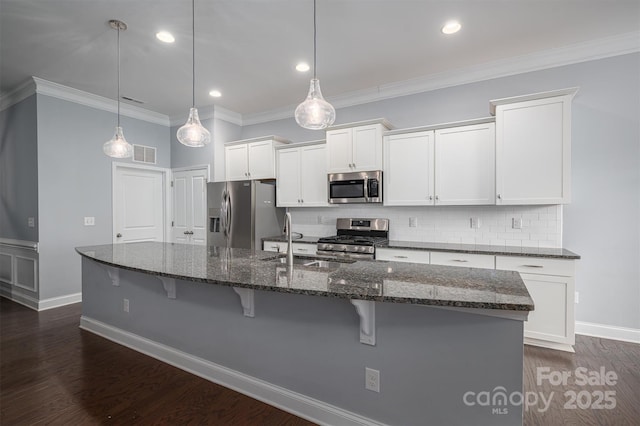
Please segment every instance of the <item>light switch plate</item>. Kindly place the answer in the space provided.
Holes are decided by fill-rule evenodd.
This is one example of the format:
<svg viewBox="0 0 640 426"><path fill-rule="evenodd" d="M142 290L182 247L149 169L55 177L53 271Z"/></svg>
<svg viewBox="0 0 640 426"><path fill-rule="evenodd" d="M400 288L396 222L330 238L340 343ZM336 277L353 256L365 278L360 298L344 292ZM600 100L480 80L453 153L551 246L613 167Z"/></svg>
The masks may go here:
<svg viewBox="0 0 640 426"><path fill-rule="evenodd" d="M479 229L480 227L480 218L478 217L471 217L470 220L470 224L472 229Z"/></svg>
<svg viewBox="0 0 640 426"><path fill-rule="evenodd" d="M409 227L417 227L417 217L409 217Z"/></svg>
<svg viewBox="0 0 640 426"><path fill-rule="evenodd" d="M512 218L512 228L515 229L522 229L523 223L523 222L522 218Z"/></svg>
<svg viewBox="0 0 640 426"><path fill-rule="evenodd" d="M35 218L33 217L28 217L28 227L33 228L35 227Z"/></svg>

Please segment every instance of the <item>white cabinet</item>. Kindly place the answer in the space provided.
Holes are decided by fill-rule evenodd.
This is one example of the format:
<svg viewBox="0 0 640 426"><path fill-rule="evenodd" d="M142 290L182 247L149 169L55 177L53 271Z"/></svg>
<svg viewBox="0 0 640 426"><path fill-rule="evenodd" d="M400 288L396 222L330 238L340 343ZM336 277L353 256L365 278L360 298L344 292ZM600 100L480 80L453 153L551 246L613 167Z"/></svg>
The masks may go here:
<svg viewBox="0 0 640 426"><path fill-rule="evenodd" d="M435 205L476 205L495 204L495 122L435 130Z"/></svg>
<svg viewBox="0 0 640 426"><path fill-rule="evenodd" d="M292 244L293 248L293 253L299 255L316 255L316 244L310 243L297 243L295 242ZM263 244L263 251L275 252L280 253L286 253L287 251L288 243L280 241L271 241L265 240Z"/></svg>
<svg viewBox="0 0 640 426"><path fill-rule="evenodd" d="M354 123L327 130L326 135L327 153L326 157L328 173L382 170L382 132L392 127L385 119L368 122Z"/></svg>
<svg viewBox="0 0 640 426"><path fill-rule="evenodd" d="M276 201L278 207L309 207L328 206L327 197L327 175L325 157L326 148L324 143L315 143L298 147L276 149L277 165Z"/></svg>
<svg viewBox="0 0 640 426"><path fill-rule="evenodd" d="M272 179L276 178L274 148L280 145L289 143L289 141L273 136L269 137L230 142L225 145L225 168L226 180L230 181L237 180Z"/></svg>
<svg viewBox="0 0 640 426"><path fill-rule="evenodd" d="M433 175L434 165L434 131L428 131L411 133L393 135L384 137L384 167L383 171L384 197L384 204L389 206L400 205L433 205L435 185Z"/></svg>
<svg viewBox="0 0 640 426"><path fill-rule="evenodd" d="M490 105L496 117L496 197L498 205L517 204L561 204L570 202L571 170L571 101L578 89L568 89L557 91L491 101Z"/></svg>
<svg viewBox="0 0 640 426"><path fill-rule="evenodd" d="M572 352L575 339L574 305L575 301L574 261L567 260L521 257L496 256L496 269L511 270L519 272L534 302L535 310L530 313L527 321L524 325L525 343Z"/></svg>
<svg viewBox="0 0 640 426"><path fill-rule="evenodd" d="M400 262L418 263L429 264L430 262L430 251L405 249L387 248L376 248L375 255L375 259L380 260Z"/></svg>
<svg viewBox="0 0 640 426"><path fill-rule="evenodd" d="M471 205L494 204L495 176L494 164L495 146L495 124L490 120L474 120L475 124L461 125L453 127L439 128L435 130L412 131L408 133L393 133L384 137L384 165L385 205Z"/></svg>
<svg viewBox="0 0 640 426"><path fill-rule="evenodd" d="M495 268L495 255L488 255L467 253L447 252L431 252L430 263L434 265L439 265L491 269Z"/></svg>

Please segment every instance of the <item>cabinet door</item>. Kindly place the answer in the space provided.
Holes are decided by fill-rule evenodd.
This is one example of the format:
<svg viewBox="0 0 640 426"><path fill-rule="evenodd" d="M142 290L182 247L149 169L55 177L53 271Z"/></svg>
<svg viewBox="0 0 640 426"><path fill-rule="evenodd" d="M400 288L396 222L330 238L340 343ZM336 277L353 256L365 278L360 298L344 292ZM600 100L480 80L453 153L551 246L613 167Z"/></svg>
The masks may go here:
<svg viewBox="0 0 640 426"><path fill-rule="evenodd" d="M233 145L225 147L225 166L226 180L230 181L235 180L243 180L248 179L248 149L246 144L241 144L239 145Z"/></svg>
<svg viewBox="0 0 640 426"><path fill-rule="evenodd" d="M528 319L524 324L524 336L529 338L571 345L575 344L573 301L574 283L573 278L556 276L528 274L520 274L534 302L535 310L529 313Z"/></svg>
<svg viewBox="0 0 640 426"><path fill-rule="evenodd" d="M352 146L353 152L352 156L353 160L352 162L354 171L369 171L382 169L382 129L380 124L373 125L352 128Z"/></svg>
<svg viewBox="0 0 640 426"><path fill-rule="evenodd" d="M353 171L352 144L352 128L348 128L344 129L331 130L326 132L326 148L327 152L326 161L328 173L349 172Z"/></svg>
<svg viewBox="0 0 640 426"><path fill-rule="evenodd" d="M550 98L500 105L496 109L496 190L497 204L555 204L568 203L570 199L570 178L571 96L560 96Z"/></svg>
<svg viewBox="0 0 640 426"><path fill-rule="evenodd" d="M264 241L263 244L263 251L275 252L282 253L286 253L288 245L288 243L286 242L270 241Z"/></svg>
<svg viewBox="0 0 640 426"><path fill-rule="evenodd" d="M278 207L298 206L300 198L300 178L299 174L300 166L300 148L294 148L292 149L283 149L277 151L277 169L276 192L276 201Z"/></svg>
<svg viewBox="0 0 640 426"><path fill-rule="evenodd" d="M207 237L207 220L206 216L207 208L207 195L206 191L207 177L207 172L205 168L201 170L179 171L173 173L173 241L179 243L205 245Z"/></svg>
<svg viewBox="0 0 640 426"><path fill-rule="evenodd" d="M325 145L314 145L300 148L300 166L299 175L301 188L300 193L300 197L302 201L301 206L328 206L327 184L326 149Z"/></svg>
<svg viewBox="0 0 640 426"><path fill-rule="evenodd" d="M383 176L384 182L384 205L433 205L434 185L433 173L434 161L434 131L426 131L386 137L384 142L385 150L385 163Z"/></svg>
<svg viewBox="0 0 640 426"><path fill-rule="evenodd" d="M275 178L275 174L273 146L272 141L266 141L262 142L257 142L248 144L248 167L249 179L266 179Z"/></svg>
<svg viewBox="0 0 640 426"><path fill-rule="evenodd" d="M437 130L435 134L435 199L436 205L472 205L495 204L495 123L490 123Z"/></svg>
<svg viewBox="0 0 640 426"><path fill-rule="evenodd" d="M415 263L430 264L430 252L421 250L413 250L389 248L377 248L375 254L375 260L382 260L400 262Z"/></svg>

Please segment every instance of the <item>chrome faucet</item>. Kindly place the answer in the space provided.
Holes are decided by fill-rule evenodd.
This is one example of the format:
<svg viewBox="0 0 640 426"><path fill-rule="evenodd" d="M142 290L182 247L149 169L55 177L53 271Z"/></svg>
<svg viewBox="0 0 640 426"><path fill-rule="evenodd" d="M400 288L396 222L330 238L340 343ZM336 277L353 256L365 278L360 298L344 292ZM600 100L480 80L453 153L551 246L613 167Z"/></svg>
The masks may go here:
<svg viewBox="0 0 640 426"><path fill-rule="evenodd" d="M285 214L285 218L284 231L287 237L287 265L291 267L293 266L293 253L292 244L291 215L288 210Z"/></svg>

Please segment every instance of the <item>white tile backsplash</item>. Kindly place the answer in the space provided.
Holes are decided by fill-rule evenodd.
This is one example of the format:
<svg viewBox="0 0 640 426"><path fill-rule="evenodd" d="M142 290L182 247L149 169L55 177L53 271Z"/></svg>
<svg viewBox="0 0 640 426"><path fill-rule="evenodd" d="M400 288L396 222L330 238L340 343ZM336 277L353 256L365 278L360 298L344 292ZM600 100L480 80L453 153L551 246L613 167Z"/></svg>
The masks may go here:
<svg viewBox="0 0 640 426"><path fill-rule="evenodd" d="M394 240L455 243L534 247L562 247L562 205L510 206L458 206L386 207L379 205L344 205L327 208L291 208L293 230L309 236L327 236L336 234L335 219L341 217L386 218L390 219L390 239ZM512 229L512 218L521 218L523 222L522 229ZM481 226L477 229L471 228L470 217L479 217ZM409 227L409 217L417 217L417 227Z"/></svg>

